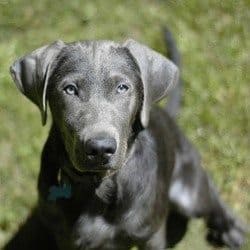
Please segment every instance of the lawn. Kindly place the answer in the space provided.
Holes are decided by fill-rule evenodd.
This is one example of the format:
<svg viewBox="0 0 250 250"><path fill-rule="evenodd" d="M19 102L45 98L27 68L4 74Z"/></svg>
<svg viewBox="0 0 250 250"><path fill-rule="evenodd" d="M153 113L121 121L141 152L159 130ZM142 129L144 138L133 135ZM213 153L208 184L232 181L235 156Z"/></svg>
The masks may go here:
<svg viewBox="0 0 250 250"><path fill-rule="evenodd" d="M163 53L167 52L162 39L161 27L166 24L175 35L182 57L182 76L185 83L183 107L179 119L179 124L201 152L204 166L213 178L223 198L244 221L250 223L250 119L250 9L250 0L212 0L208 1L190 0L186 1L176 0L133 0L129 1L119 0L92 0L88 1L64 0L57 1L45 0L36 1L20 0L0 0L0 248L25 219L37 199L36 184L41 150L49 128L41 126L40 115L36 107L19 93L9 77L9 66L15 58L40 46L58 39L69 41L89 39L109 39L121 41L129 36L136 39ZM205 233L202 222L195 221L191 223L189 232L182 243L178 245L176 249L210 250L204 240ZM250 249L250 242L244 249Z"/></svg>

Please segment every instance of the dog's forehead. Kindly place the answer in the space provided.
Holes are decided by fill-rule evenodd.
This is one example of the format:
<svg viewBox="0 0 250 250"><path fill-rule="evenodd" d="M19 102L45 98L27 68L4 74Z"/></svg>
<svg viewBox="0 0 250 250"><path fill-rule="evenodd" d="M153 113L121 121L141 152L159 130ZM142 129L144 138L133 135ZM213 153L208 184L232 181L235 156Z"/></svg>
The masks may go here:
<svg viewBox="0 0 250 250"><path fill-rule="evenodd" d="M84 71L89 73L94 71L99 73L106 70L110 71L115 70L121 71L128 70L134 70L133 61L127 49L123 47L119 44L111 41L84 41L82 42L76 42L68 44L63 48L57 59L57 67L61 68L63 72L68 72L74 70L80 71L84 73Z"/></svg>

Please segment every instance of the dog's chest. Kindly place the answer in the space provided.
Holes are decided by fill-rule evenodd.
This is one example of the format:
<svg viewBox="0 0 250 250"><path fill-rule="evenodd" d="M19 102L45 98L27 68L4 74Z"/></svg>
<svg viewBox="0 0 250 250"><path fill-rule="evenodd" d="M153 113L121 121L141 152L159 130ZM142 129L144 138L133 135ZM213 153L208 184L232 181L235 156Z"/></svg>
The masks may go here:
<svg viewBox="0 0 250 250"><path fill-rule="evenodd" d="M103 246L111 241L115 236L115 226L109 223L101 216L95 216L87 214L83 215L81 215L77 221L73 229L73 243L74 247L82 249L94 249Z"/></svg>
<svg viewBox="0 0 250 250"><path fill-rule="evenodd" d="M121 249L125 249L136 242L138 242L148 237L152 232L152 225L143 220L143 218L135 215L137 212L135 211L123 214L120 218L112 218L112 221L108 221L109 219L102 215L96 215L96 216L88 214L81 215L78 219L73 229L73 240L72 240L74 247L84 249ZM140 212L138 211L138 215Z"/></svg>
<svg viewBox="0 0 250 250"><path fill-rule="evenodd" d="M133 202L129 209L127 209L126 202L108 206L103 204L99 199L94 199L90 201L84 201L88 203L87 208L80 212L77 217L69 217L72 207L78 206L80 205L71 201L69 206L69 203L65 202L66 206L62 206L63 212L66 216L66 223L64 223L64 234L59 235L59 244L62 243L61 249L97 249L124 249L150 236L154 229L154 224L157 223L157 218L153 217L154 211L149 211L145 214L144 202ZM67 242L72 242L66 248Z"/></svg>

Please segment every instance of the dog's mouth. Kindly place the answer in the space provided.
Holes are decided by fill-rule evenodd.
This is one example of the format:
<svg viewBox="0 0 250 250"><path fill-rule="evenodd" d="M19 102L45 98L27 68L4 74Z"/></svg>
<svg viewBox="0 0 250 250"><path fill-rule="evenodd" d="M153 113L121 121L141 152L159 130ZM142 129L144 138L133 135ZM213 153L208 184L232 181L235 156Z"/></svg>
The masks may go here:
<svg viewBox="0 0 250 250"><path fill-rule="evenodd" d="M73 167L73 169L71 166L70 171L74 172L74 174L76 174L80 176L83 175L94 173L96 173L108 171L108 169L99 168L93 169L84 169L80 170L76 168Z"/></svg>
<svg viewBox="0 0 250 250"><path fill-rule="evenodd" d="M85 177L90 176L98 176L102 177L107 176L114 173L119 169L122 164L121 158L117 157L117 153L109 155L110 154L100 155L90 155L92 154L87 155L85 151L83 153L82 148L78 147L72 152L74 153L70 154L69 155L69 159L71 164L66 165L63 169L65 173L70 176L77 178Z"/></svg>
<svg viewBox="0 0 250 250"><path fill-rule="evenodd" d="M75 174L79 176L87 175L89 174L93 174L104 173L112 169L107 165L109 164L98 164L98 165L91 166L93 165L88 165L88 167L81 168L74 166L70 167L69 170L70 171L71 171Z"/></svg>
<svg viewBox="0 0 250 250"><path fill-rule="evenodd" d="M64 173L72 179L76 181L81 182L84 180L84 177L95 177L103 179L103 178L111 176L117 172L117 169L88 169L80 170L73 167L63 167L62 170Z"/></svg>
<svg viewBox="0 0 250 250"><path fill-rule="evenodd" d="M112 162L108 161L84 161L84 163L80 165L81 164L75 165L73 167L75 172L81 174L79 175L90 173L107 172L105 171L114 170Z"/></svg>

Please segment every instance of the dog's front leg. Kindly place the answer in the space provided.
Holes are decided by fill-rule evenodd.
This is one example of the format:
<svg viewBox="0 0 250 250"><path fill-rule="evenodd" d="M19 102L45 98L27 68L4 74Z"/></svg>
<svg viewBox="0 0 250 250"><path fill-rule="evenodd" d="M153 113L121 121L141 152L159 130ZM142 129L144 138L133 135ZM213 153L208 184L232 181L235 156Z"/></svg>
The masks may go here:
<svg viewBox="0 0 250 250"><path fill-rule="evenodd" d="M154 233L151 237L144 245L139 247L140 250L162 250L166 249L166 225L165 220L164 222L159 229L159 230Z"/></svg>
<svg viewBox="0 0 250 250"><path fill-rule="evenodd" d="M21 225L17 232L14 236L6 245L3 249L6 250L35 250L33 249L40 250L56 250L58 249L51 233L47 228L45 228L41 221L36 209L35 209L28 218L23 225Z"/></svg>
<svg viewBox="0 0 250 250"><path fill-rule="evenodd" d="M179 213L187 218L199 218L203 217L205 219L208 229L207 241L216 246L226 246L232 249L238 249L244 244L245 231L244 226L231 213L220 198L214 185L207 174L201 166L199 156L191 146L189 151L179 157L177 162L180 162L176 166L173 176L169 193L171 202L173 203L177 213Z"/></svg>

